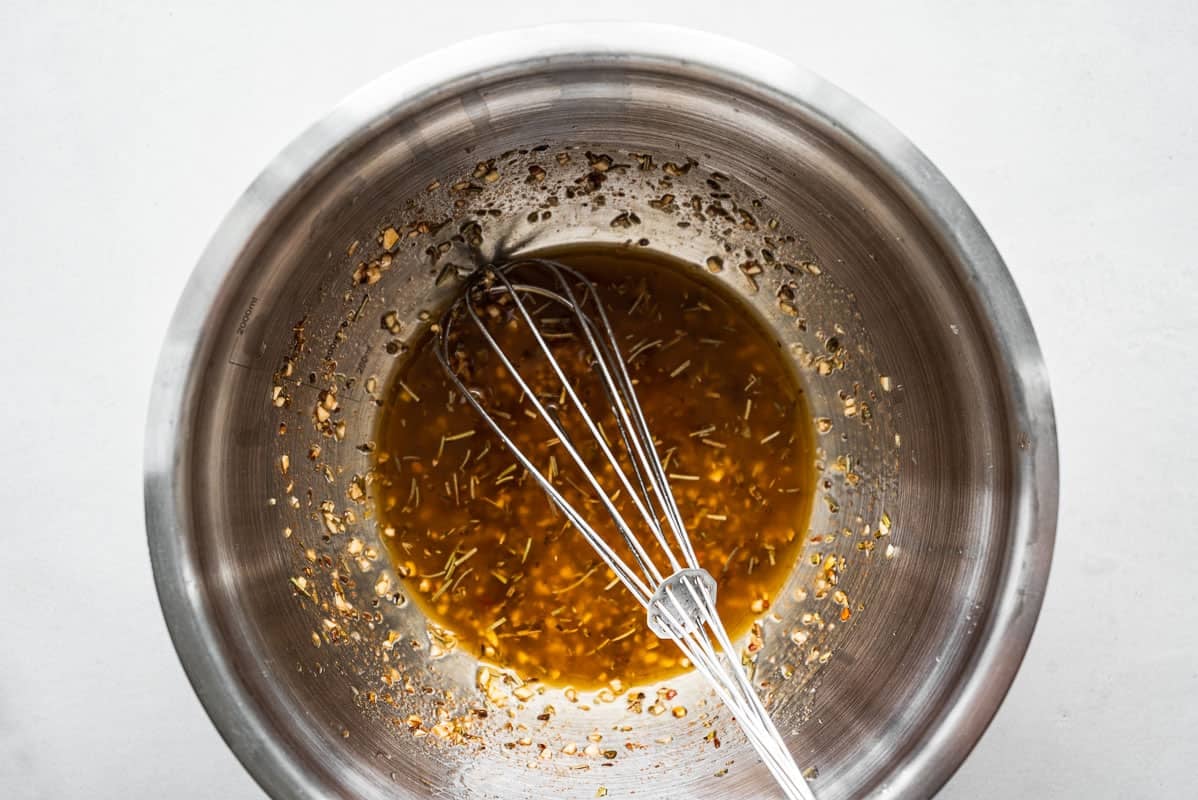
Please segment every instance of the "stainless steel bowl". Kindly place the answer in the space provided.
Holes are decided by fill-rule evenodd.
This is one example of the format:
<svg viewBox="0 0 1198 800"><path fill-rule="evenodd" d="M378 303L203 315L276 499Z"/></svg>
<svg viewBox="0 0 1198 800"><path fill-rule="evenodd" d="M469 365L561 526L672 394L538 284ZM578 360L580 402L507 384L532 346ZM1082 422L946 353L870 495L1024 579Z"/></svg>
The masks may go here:
<svg viewBox="0 0 1198 800"><path fill-rule="evenodd" d="M622 734L623 702L528 727L549 757L502 731L503 713L481 723L482 749L412 735L403 718L437 713L423 686L454 691L450 706L479 704L474 661L464 653L430 659L420 612L395 591L371 592L376 580L397 588L384 559L361 559L362 548L382 549L365 508L345 500L349 483L369 466L356 445L369 439L376 418L368 378L385 378L431 311L457 288L454 264L588 238L646 243L702 266L713 252L725 256L720 280L742 294L792 355L805 380L813 412L832 428L819 439L824 476L807 552L845 557L838 587L848 592L854 615L838 623L812 587L817 569L805 556L769 618L756 676L799 761L816 769L820 797L927 797L943 784L977 741L1013 679L1032 632L1049 571L1057 501L1057 451L1049 388L1030 322L999 256L967 206L935 168L901 135L839 90L779 58L720 38L671 28L591 24L534 29L464 43L399 69L365 88L300 137L264 171L219 228L190 281L168 332L156 379L146 443L146 523L160 598L180 657L210 716L248 770L273 797L486 798L594 797L602 785L611 797L767 797L773 785L720 707L690 678L678 683L697 711L685 721L636 719L636 733ZM321 387L336 381L343 438L316 433L309 418ZM615 759L568 758L556 746L598 728L619 751ZM587 151L628 163L586 192ZM648 205L665 192L701 207L668 214ZM389 266L375 237L389 225L403 237ZM319 604L290 581L327 554L311 573ZM668 730L673 741L626 752L629 736L651 741ZM331 606L330 567L338 569L346 599ZM387 676L420 675L410 696ZM706 723L722 732L722 750L705 742ZM500 180L471 176L491 158ZM398 336L378 321L389 310L403 327ZM636 228L613 222L624 210L638 213ZM715 193L731 217L703 208ZM654 168L640 171L635 154L652 154ZM516 724L537 712L511 705ZM315 462L305 456L312 441L323 446ZM824 625L802 616L824 608ZM401 645L380 647L393 629Z"/></svg>

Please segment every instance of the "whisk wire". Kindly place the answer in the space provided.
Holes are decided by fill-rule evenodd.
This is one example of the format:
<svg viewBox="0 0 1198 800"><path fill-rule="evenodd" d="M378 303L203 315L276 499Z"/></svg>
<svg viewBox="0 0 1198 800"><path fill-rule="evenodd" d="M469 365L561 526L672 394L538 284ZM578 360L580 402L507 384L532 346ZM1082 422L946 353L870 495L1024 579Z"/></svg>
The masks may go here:
<svg viewBox="0 0 1198 800"><path fill-rule="evenodd" d="M657 516L652 509L655 499L673 527L678 516L676 508L671 508L672 497L659 470L655 473L652 467L656 454L642 417L637 427L628 410L638 411L632 384L617 347L615 337L601 303L595 303L603 330L583 311L585 296L598 297L592 283L575 270L534 258L525 263L546 266L558 283L560 291L555 298L572 310L592 355L592 367L598 371L601 378L600 384L608 401L637 482L641 491L635 493L625 480L624 485L675 572L682 568L666 540ZM572 399L577 396L556 359L545 347L541 350L551 362L558 377L567 387ZM605 437L599 436L599 442L612 467L622 478L624 474L607 449ZM582 284L585 294L583 301L577 300L567 274ZM517 294L512 298L529 324L533 325L531 319L523 313L523 305ZM585 407L579 404L584 419L589 420ZM608 364L614 364L618 367L613 373ZM697 568L693 558L687 566ZM647 450L643 442L647 437L650 444Z"/></svg>
<svg viewBox="0 0 1198 800"><path fill-rule="evenodd" d="M647 509L640 495L632 485L595 420L562 369L515 286L501 273L495 275L512 299L515 307L529 329L538 347L554 373L623 488L664 547L655 517ZM482 326L482 331L487 342L527 394L537 412L543 416L595 491L640 565L654 584L659 584L664 577L605 492L594 473L585 462L571 438L555 417L551 416L485 326L472 307L469 312L475 323ZM581 310L569 286L564 285L565 296L547 292L542 294L573 308L576 315L581 315ZM602 363L601 352L591 349L598 363ZM671 565L675 571L681 567L671 556ZM588 343L595 342L587 329Z"/></svg>
<svg viewBox="0 0 1198 800"><path fill-rule="evenodd" d="M581 304L573 302L573 290L564 276L568 275L583 286L588 295L598 297L593 284L581 273L564 265L531 258L528 263L546 264L573 305L575 314L593 352L605 352L609 358L598 358L594 366L601 374L603 386L610 399L628 451L636 456L633 465L642 481L647 477L678 544L684 553L688 568L698 568L697 559L688 537L661 461L653 445L653 439L635 396L634 384L616 345L617 340L603 305L596 300L596 311L602 325L603 338L595 339L597 325L582 310ZM661 541L662 548L669 553L669 546ZM654 529L660 532L660 526L655 524ZM627 434L631 427L635 435Z"/></svg>
<svg viewBox="0 0 1198 800"><path fill-rule="evenodd" d="M644 603L653 595L646 584L593 528L553 484L544 477L532 462L455 373L449 363L446 338L435 353L457 388L509 449L523 468L537 480L541 487L598 552L622 581L627 580L637 599ZM570 438L555 418L543 404L497 343L473 308L467 302L466 312L478 327L482 335L544 420L576 463L583 463ZM644 565L652 567L652 563L636 541L593 474L588 470L583 471L602 504L617 523L622 537L634 543L633 552ZM445 325L451 324L447 318Z"/></svg>
<svg viewBox="0 0 1198 800"><path fill-rule="evenodd" d="M569 274L580 282L589 296L596 297L593 285L577 272L539 259L519 263L546 266L560 286L557 293L529 284L514 285L502 272L494 276L503 285L501 290L510 296L517 311L528 326L539 348L570 399L580 411L580 415L610 466L646 523L674 573L683 568L665 537L657 516L652 507L657 500L675 532L682 530L678 513L643 418L639 416L641 435L637 435L628 408L639 411L630 379L615 344L615 339L601 304L596 302L605 330L598 332L596 323L583 311L583 301L578 300L565 274ZM593 358L592 365L601 373L601 385L608 400L640 491L634 489L604 436L538 329L532 316L520 297L521 293L533 293L559 303L573 312ZM605 504L605 508L613 517L624 538L640 561L645 554L637 539L612 509ZM651 561L641 564L654 584L660 584L664 576ZM568 451L575 462L591 478L588 466L579 460L575 449ZM699 568L692 549L686 567ZM609 362L618 365L618 379L608 367ZM487 336L489 347L497 348L494 338ZM505 354L499 353L501 359L508 363ZM647 439L650 445L647 449L642 440ZM477 314L471 315L478 324Z"/></svg>

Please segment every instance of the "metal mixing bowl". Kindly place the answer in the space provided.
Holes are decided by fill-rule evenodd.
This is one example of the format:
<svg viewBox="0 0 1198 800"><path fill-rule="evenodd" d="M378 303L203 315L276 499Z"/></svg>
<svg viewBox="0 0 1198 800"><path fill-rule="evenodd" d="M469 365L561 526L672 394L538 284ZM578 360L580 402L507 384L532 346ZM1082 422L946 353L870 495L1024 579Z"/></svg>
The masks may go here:
<svg viewBox="0 0 1198 800"><path fill-rule="evenodd" d="M690 717L632 720L622 700L577 713L568 708L544 724L533 701L476 720L484 746L450 744L403 720L480 707L475 661L467 653L430 653L420 612L397 587L365 504L354 501L354 481L367 472L380 385L471 263L552 244L595 239L654 247L702 266L716 253L725 265L717 278L742 295L792 356L825 433L819 437L822 478L806 554L764 624L766 642L755 675L801 766L817 768L820 797L928 797L944 783L978 739L1011 682L1030 638L1049 571L1057 501L1057 451L1049 388L1031 325L999 255L962 199L922 155L886 123L828 84L779 58L711 36L668 28L602 25L543 28L468 42L399 69L361 91L304 134L264 171L223 223L191 278L168 333L156 378L146 446L147 525L158 590L175 645L200 698L230 746L267 792L276 797L483 798L595 797L601 785L610 797L769 797L775 788L725 713L689 676L676 681ZM835 572L854 614L845 622L818 586L826 556L844 559ZM595 759L562 755L557 745L597 730L619 754ZM311 416L328 383L340 389L331 427L316 431ZM387 264L378 237L390 226L401 236ZM587 185L597 154L611 155L614 169ZM630 736L649 742L668 734L670 743L626 749ZM517 741L521 723L543 750ZM703 738L710 728L721 732L721 750Z"/></svg>

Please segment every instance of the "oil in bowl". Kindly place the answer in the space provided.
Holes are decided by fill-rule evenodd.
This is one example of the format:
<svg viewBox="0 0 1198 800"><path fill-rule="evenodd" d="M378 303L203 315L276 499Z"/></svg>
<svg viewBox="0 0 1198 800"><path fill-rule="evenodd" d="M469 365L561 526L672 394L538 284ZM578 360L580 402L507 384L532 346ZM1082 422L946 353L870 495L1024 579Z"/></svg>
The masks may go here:
<svg viewBox="0 0 1198 800"><path fill-rule="evenodd" d="M454 388L435 357L431 337L419 342L390 378L378 423L374 489L381 531L398 574L433 625L435 646L464 648L481 659L530 679L587 689L617 681L630 687L668 679L689 666L675 646L649 632L643 609ZM770 605L797 563L808 523L815 482L813 439L803 388L780 348L742 302L691 266L646 249L612 245L579 245L536 252L578 270L590 280L609 317L699 561L718 581L718 609L732 637L741 638ZM468 358L491 412L513 421L511 437L563 494L588 511L588 522L618 541L604 512L547 429L524 418L533 416L518 386L488 361L485 343L467 338L454 343L459 357ZM537 377L530 339L521 342L516 331L517 368ZM597 381L576 386L585 407L606 403ZM627 519L632 511L628 498L613 489L609 496ZM568 360L579 352L564 333L556 344ZM560 422L569 429L571 416L563 404ZM583 455L597 464L597 447Z"/></svg>

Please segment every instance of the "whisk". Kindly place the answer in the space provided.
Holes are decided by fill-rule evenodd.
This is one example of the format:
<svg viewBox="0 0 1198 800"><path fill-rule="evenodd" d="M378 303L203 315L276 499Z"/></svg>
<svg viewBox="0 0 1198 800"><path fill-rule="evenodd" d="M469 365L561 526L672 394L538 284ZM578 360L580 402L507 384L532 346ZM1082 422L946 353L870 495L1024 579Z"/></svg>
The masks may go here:
<svg viewBox="0 0 1198 800"><path fill-rule="evenodd" d="M716 581L697 559L608 317L592 283L578 271L557 262L543 259L524 259L477 270L462 295L436 326L436 355L456 388L646 611L648 627L658 637L674 641L686 658L705 678L731 712L789 800L814 800L814 795L740 665L733 660L734 647L716 609ZM515 442L510 427L522 423L487 410L486 392L464 382L452 348L457 325L473 324L489 349L580 472L593 499L579 505L570 502ZM479 311L505 296L513 319L526 327L558 387L533 386L492 332L493 316ZM571 375L550 347L551 335L541 329L527 301L530 297L569 310L591 376ZM600 411L614 421L619 436L609 441L596 414L585 406L574 384L589 376L599 379L609 407ZM637 513L627 520L582 453L596 447ZM582 511L597 504L609 515L632 560L620 554ZM563 423L557 398L568 400L593 444L571 434ZM584 308L591 301L594 314Z"/></svg>

